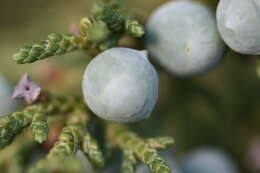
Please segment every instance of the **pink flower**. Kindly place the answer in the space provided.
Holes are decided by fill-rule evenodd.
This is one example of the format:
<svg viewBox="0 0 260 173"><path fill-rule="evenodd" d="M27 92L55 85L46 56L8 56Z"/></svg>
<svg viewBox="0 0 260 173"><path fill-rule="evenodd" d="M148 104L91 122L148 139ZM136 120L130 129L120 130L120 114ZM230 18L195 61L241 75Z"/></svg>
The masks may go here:
<svg viewBox="0 0 260 173"><path fill-rule="evenodd" d="M29 77L28 73L25 73L16 87L13 93L12 98L14 99L18 98L22 98L25 99L26 103L29 104L33 104L39 97L41 93L41 87L37 84L31 81Z"/></svg>

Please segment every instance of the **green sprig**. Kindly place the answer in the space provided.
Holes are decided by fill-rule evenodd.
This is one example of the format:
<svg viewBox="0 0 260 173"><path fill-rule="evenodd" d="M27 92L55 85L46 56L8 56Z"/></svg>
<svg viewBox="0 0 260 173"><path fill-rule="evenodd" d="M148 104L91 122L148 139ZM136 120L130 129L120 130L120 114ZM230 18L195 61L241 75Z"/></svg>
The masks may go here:
<svg viewBox="0 0 260 173"><path fill-rule="evenodd" d="M67 125L62 131L57 141L53 147L48 154L46 158L38 162L38 164L33 168L32 168L31 172L40 172L41 170L48 171L49 169L50 162L60 162L74 156L79 149L82 149L89 158L92 163L97 167L101 168L104 164L104 159L103 155L100 150L96 141L91 136L87 131L87 126L90 119L90 115L81 105L77 105L74 110L69 116L67 121Z"/></svg>
<svg viewBox="0 0 260 173"><path fill-rule="evenodd" d="M34 137L35 141L39 142L37 143L42 143L47 140L48 136L49 129L48 127L46 115L43 110L43 108L44 107L40 106L38 111L35 114L32 121L31 126L31 130L32 134Z"/></svg>
<svg viewBox="0 0 260 173"><path fill-rule="evenodd" d="M85 42L81 37L76 36L69 34L61 34L53 33L48 35L47 39L45 41L33 43L32 45L28 46L26 46L20 49L19 52L13 55L13 60L20 64L31 63L35 62L35 61L44 59L51 56L57 55L61 55L84 47L86 43Z"/></svg>
<svg viewBox="0 0 260 173"><path fill-rule="evenodd" d="M17 134L21 133L24 128L30 125L32 121L36 121L32 125L32 132L35 138L38 142L45 138L44 136L47 135L47 124L44 123L44 117L40 117L44 114L46 114L44 116L47 116L52 115L58 113L67 113L73 110L73 107L81 102L74 98L68 97L50 97L50 98L40 103L38 103L34 105L27 106L23 111L16 112L10 115L8 115L0 116L0 149L1 149L10 144L13 140Z"/></svg>
<svg viewBox="0 0 260 173"><path fill-rule="evenodd" d="M105 22L111 30L115 32L119 32L122 31L123 27L124 20L125 20L123 15L117 10L104 6L101 12L95 15L95 17L99 20L101 20Z"/></svg>
<svg viewBox="0 0 260 173"><path fill-rule="evenodd" d="M22 132L23 129L29 125L35 112L37 112L38 108L38 105L28 106L24 111L18 112L16 112L10 115L5 115L0 117L0 149L1 149L10 144L13 140L16 135Z"/></svg>
<svg viewBox="0 0 260 173"><path fill-rule="evenodd" d="M82 140L82 149L86 155L93 164L95 166L98 168L102 168L104 165L104 158L102 152L100 150L96 140L93 138L91 136L88 132L86 132Z"/></svg>
<svg viewBox="0 0 260 173"><path fill-rule="evenodd" d="M88 29L88 33L89 37L88 36L89 41L93 42L94 43L99 43L107 39L110 35L111 34L106 23L102 21L97 21L92 24L91 28Z"/></svg>
<svg viewBox="0 0 260 173"><path fill-rule="evenodd" d="M43 159L38 162L35 167L32 167L30 171L32 173L51 172L51 168L49 168L50 163L62 163L62 162L70 157L75 155L79 147L80 142L80 138L81 126L74 122L72 123L71 124L70 121L68 126L64 127L61 133L56 142L46 157L46 159Z"/></svg>
<svg viewBox="0 0 260 173"><path fill-rule="evenodd" d="M121 0L102 0L95 4L92 11L94 17L88 18L83 18L80 23L79 27L80 35L65 34L61 34L55 33L49 34L46 40L34 43L28 46L22 47L19 52L13 55L13 60L20 64L33 63L33 62L57 55L62 55L69 52L76 50L83 49L91 49L88 51L97 50L102 51L117 45L119 39L126 33L128 33L135 37L142 37L144 34L144 28L137 20L133 19L129 19L122 11L122 4Z"/></svg>
<svg viewBox="0 0 260 173"><path fill-rule="evenodd" d="M130 150L124 150L123 153L123 158L122 169L122 173L133 173L135 172L135 168L137 163L137 161L135 157L133 152Z"/></svg>
<svg viewBox="0 0 260 173"><path fill-rule="evenodd" d="M166 137L161 137L151 138L147 140L147 141L152 148L158 149L162 150L160 149L165 149L172 145L174 143L174 139L172 137L168 137L168 136Z"/></svg>
<svg viewBox="0 0 260 173"><path fill-rule="evenodd" d="M111 123L107 123L107 136L109 140L119 147L124 151L130 151L135 154L133 155L137 158L149 166L150 170L154 173L171 173L171 171L165 160L159 155L157 150L157 148L152 146L157 146L158 142L157 139L155 144L151 144L151 140L147 143L147 139L143 139L139 137L134 133L130 131L123 125ZM126 166L124 171L128 171L128 166ZM167 141L167 146L169 146L169 144ZM169 141L171 140L166 140Z"/></svg>
<svg viewBox="0 0 260 173"><path fill-rule="evenodd" d="M144 28L137 20L133 19L127 19L125 22L125 28L127 32L128 33L135 37L141 37L143 36L145 32Z"/></svg>
<svg viewBox="0 0 260 173"><path fill-rule="evenodd" d="M81 141L81 137L82 135L85 131L87 123L89 119L89 115L84 112L80 110L82 109L75 108L68 118L67 122L67 126L63 128L62 132L59 137L53 148L50 151L47 157L47 159L57 158L63 158L67 156L70 156L75 155L79 147Z"/></svg>
<svg viewBox="0 0 260 173"><path fill-rule="evenodd" d="M54 146L49 153L47 157L47 158L51 158L50 159L59 157L60 158L76 154L76 152L78 148L80 140L79 131L78 133L78 128L74 126L68 126L63 129L62 132Z"/></svg>
<svg viewBox="0 0 260 173"><path fill-rule="evenodd" d="M71 127L71 125L76 127L78 128L78 132L80 136L81 149L93 164L98 168L100 168L104 166L104 158L102 153L98 145L97 141L93 138L92 137L90 133L88 132L87 127L90 120L90 114L87 109L86 111L83 106L83 108L76 109L71 115L69 118L68 123Z"/></svg>
<svg viewBox="0 0 260 173"><path fill-rule="evenodd" d="M93 24L93 20L92 20L87 17L81 19L79 27L80 33L83 37L87 37L88 39L89 35L89 30Z"/></svg>

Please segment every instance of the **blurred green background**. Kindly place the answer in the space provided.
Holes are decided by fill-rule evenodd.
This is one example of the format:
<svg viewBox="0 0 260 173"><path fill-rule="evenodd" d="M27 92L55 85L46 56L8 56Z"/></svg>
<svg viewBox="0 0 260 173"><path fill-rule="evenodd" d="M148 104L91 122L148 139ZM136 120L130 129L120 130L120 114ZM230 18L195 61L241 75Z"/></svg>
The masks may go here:
<svg viewBox="0 0 260 173"><path fill-rule="evenodd" d="M228 50L227 55L224 60L217 69L205 75L193 78L183 79L170 75L154 62L155 65L158 70L160 79L160 91L158 103L152 117L148 120L132 125L132 126L138 133L146 136L165 135L172 135L176 140L175 149L177 155L201 146L215 146L220 147L231 153L242 172L250 173L246 155L250 141L259 135L260 125L260 81L256 73L256 57L250 56L240 55ZM87 0L1 0L0 11L0 73L5 77L14 85L19 79L24 72L28 72L36 82L40 83L43 87L55 93L63 94L81 94L81 82L82 74L89 60L88 56L83 52L76 52L27 65L18 65L12 61L12 54L16 52L22 46L32 42L45 39L48 34L53 32L64 33L68 32L70 24L77 24L81 18L89 14L89 10L93 1ZM150 13L157 7L168 0L127 0L125 8L145 23ZM207 5L214 10L218 1L216 0L198 0Z"/></svg>

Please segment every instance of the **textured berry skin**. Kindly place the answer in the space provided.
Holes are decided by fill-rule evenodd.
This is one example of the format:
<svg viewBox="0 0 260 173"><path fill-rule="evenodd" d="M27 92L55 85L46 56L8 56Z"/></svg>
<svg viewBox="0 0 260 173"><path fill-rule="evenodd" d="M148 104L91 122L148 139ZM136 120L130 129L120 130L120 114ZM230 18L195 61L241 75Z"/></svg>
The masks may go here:
<svg viewBox="0 0 260 173"><path fill-rule="evenodd" d="M229 155L220 149L216 148L203 148L194 151L184 156L183 160L182 161L182 165L185 173L238 173L238 169L237 169Z"/></svg>
<svg viewBox="0 0 260 173"><path fill-rule="evenodd" d="M158 77L155 70L148 60L145 52L127 48L113 48L103 52L90 62L85 72L83 82L83 90L85 101L93 112L103 119L119 122L132 122L147 118L148 118L156 102L158 93Z"/></svg>
<svg viewBox="0 0 260 173"><path fill-rule="evenodd" d="M219 62L222 58L225 50L225 45L218 32L215 17L211 11L206 7L198 3L190 1L172 1L167 3L155 11L149 19L147 27L146 43L149 51L152 55L162 66L166 68L172 73L179 76L191 76L201 74L209 71L219 64Z"/></svg>
<svg viewBox="0 0 260 173"><path fill-rule="evenodd" d="M9 114L15 111L16 105L15 100L14 102L11 98L12 94L12 91L9 85L5 79L0 75L0 116L2 115Z"/></svg>
<svg viewBox="0 0 260 173"><path fill-rule="evenodd" d="M219 31L223 39L227 44L230 48L239 53L245 54L260 55L260 19L260 0L220 0L217 10L217 18Z"/></svg>

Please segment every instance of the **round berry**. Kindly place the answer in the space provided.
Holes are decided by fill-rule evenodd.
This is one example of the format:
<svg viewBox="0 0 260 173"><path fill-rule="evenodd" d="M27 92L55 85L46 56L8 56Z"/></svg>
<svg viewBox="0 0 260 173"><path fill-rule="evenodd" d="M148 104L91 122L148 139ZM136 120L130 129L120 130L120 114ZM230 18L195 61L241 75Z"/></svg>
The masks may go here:
<svg viewBox="0 0 260 173"><path fill-rule="evenodd" d="M83 89L85 100L91 110L101 118L118 122L132 122L147 118L148 118L153 109L157 99L158 91L158 78L155 70L147 58L146 52L127 48L113 48L103 52L90 62L85 72L83 82Z"/></svg>
<svg viewBox="0 0 260 173"><path fill-rule="evenodd" d="M216 23L216 19L212 12L204 5L190 1L171 1L158 9L153 13L148 22L147 29L146 42L148 50L157 61L175 75L184 76L191 76L201 74L209 71L219 64L219 62L222 58L225 50L225 45L218 32Z"/></svg>
<svg viewBox="0 0 260 173"><path fill-rule="evenodd" d="M259 23L260 15L260 0L220 0L217 10L217 19L219 31L223 39L227 44L230 48L239 53L245 54L260 55L260 22Z"/></svg>
<svg viewBox="0 0 260 173"><path fill-rule="evenodd" d="M220 149L216 148L203 148L194 151L184 156L183 160L182 161L182 165L185 173L238 173L238 170L233 161L228 154Z"/></svg>

